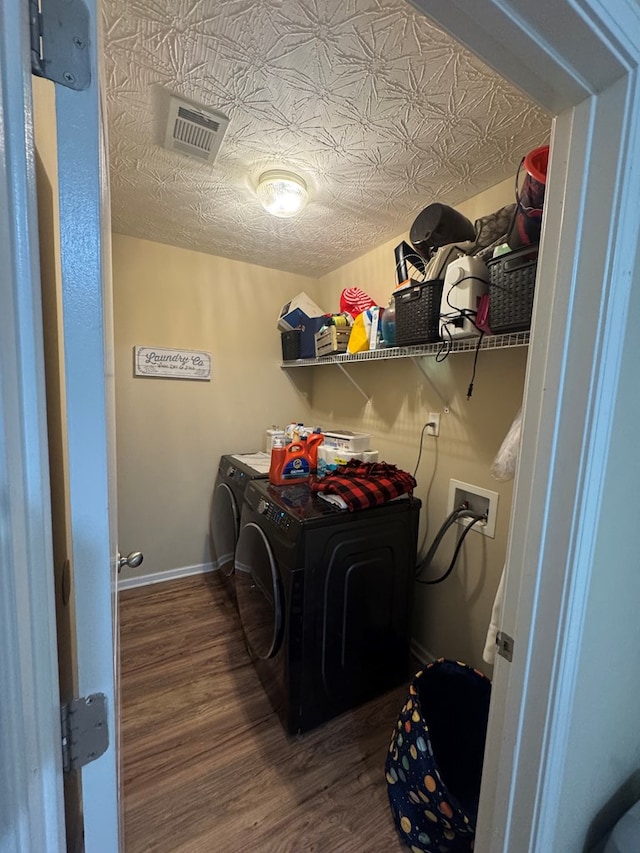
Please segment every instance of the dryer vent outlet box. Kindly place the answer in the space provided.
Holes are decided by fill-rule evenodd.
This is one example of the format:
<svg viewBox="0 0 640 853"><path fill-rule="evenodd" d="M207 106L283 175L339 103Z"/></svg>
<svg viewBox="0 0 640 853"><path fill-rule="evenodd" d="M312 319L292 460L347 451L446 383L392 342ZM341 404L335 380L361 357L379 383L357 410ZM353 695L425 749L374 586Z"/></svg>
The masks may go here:
<svg viewBox="0 0 640 853"><path fill-rule="evenodd" d="M165 134L164 147L169 150L177 151L202 161L212 163L216 157L229 121L227 117L206 107L191 103L171 96L170 101L168 121Z"/></svg>

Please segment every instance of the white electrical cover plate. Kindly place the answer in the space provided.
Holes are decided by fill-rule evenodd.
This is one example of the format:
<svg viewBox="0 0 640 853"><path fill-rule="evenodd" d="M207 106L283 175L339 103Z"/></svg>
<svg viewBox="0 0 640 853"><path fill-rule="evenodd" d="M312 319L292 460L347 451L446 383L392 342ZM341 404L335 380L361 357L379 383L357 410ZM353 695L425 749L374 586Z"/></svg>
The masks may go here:
<svg viewBox="0 0 640 853"><path fill-rule="evenodd" d="M468 501L472 511L487 512L487 522L475 524L472 530L494 539L499 493L454 479L450 479L447 507L447 514L451 513L461 502ZM462 519L456 523L466 526L471 522L467 519Z"/></svg>

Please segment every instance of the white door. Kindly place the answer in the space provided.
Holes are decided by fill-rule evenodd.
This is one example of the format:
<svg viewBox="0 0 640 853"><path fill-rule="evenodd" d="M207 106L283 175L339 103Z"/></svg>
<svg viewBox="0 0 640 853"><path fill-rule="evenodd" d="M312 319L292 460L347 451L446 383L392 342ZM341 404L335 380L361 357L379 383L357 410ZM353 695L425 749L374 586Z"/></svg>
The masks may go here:
<svg viewBox="0 0 640 853"><path fill-rule="evenodd" d="M2 849L24 853L61 850L65 848L51 528L33 138L28 4L21 0L5 0L0 9L0 145L3 153L0 177L0 255L3 267L0 288L0 521L3 593L0 618L2 637L2 708L0 786ZM70 558L74 579L77 689L80 696L98 693L106 695L110 741L106 753L79 771L85 850L112 852L119 849L115 629L115 538L111 519L115 519L112 439L111 288L109 277L106 157L101 114L96 3L88 3L91 85L81 93L56 85L60 235L66 429L68 438L68 499L71 539Z"/></svg>

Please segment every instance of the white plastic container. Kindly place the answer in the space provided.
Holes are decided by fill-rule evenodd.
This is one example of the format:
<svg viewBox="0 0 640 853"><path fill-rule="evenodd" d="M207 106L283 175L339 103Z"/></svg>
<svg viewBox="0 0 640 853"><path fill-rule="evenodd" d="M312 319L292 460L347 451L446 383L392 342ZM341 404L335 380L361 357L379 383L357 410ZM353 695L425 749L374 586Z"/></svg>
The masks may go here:
<svg viewBox="0 0 640 853"><path fill-rule="evenodd" d="M367 450L356 453L327 445L326 442L318 447L317 464L317 476L319 479L332 473L341 465L345 464L352 459L368 462L378 462L378 451Z"/></svg>
<svg viewBox="0 0 640 853"><path fill-rule="evenodd" d="M274 427L266 430L265 437L265 452L270 453L272 449L273 445L274 439L279 438L284 441L285 435L284 430L274 426Z"/></svg>
<svg viewBox="0 0 640 853"><path fill-rule="evenodd" d="M371 434L356 433L347 430L339 432L333 431L324 431L325 441L325 446L328 446L352 453L357 453L369 450L370 444Z"/></svg>

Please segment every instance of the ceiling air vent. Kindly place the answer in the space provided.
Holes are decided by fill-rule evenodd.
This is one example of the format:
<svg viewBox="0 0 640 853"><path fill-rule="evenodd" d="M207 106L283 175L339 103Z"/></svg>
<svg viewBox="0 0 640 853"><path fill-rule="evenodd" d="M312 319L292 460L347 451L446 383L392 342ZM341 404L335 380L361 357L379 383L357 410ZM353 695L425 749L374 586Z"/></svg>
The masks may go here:
<svg viewBox="0 0 640 853"><path fill-rule="evenodd" d="M171 96L170 100L169 115L165 136L164 147L188 155L205 162L213 162L219 149L229 121L225 116L207 108L187 102Z"/></svg>

